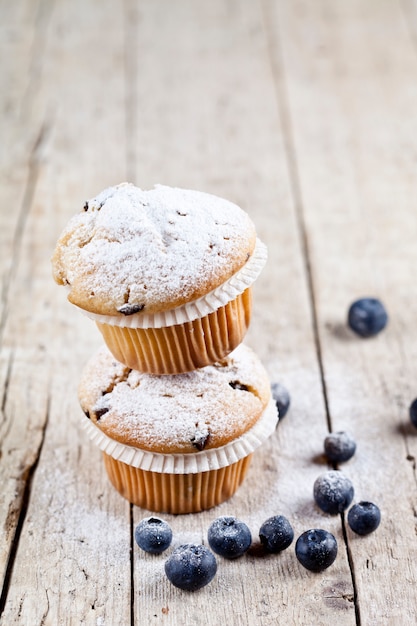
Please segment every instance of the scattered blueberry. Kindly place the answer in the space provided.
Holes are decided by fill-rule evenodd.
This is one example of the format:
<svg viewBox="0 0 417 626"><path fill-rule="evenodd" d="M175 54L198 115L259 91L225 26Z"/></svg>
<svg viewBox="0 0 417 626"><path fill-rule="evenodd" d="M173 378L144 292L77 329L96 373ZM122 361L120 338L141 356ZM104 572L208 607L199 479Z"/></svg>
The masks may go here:
<svg viewBox="0 0 417 626"><path fill-rule="evenodd" d="M409 413L410 419L413 425L417 428L417 397L411 404L409 408Z"/></svg>
<svg viewBox="0 0 417 626"><path fill-rule="evenodd" d="M343 512L349 506L353 499L354 493L354 489L350 480L340 471L334 470L330 470L319 476L314 483L314 500L321 510L332 515Z"/></svg>
<svg viewBox="0 0 417 626"><path fill-rule="evenodd" d="M361 298L352 303L348 312L348 325L353 331L362 337L370 337L379 333L386 325L388 320L388 316L383 304L377 298Z"/></svg>
<svg viewBox="0 0 417 626"><path fill-rule="evenodd" d="M148 553L159 554L168 548L172 540L172 530L168 523L163 520L156 517L150 517L142 519L135 529L135 540L139 547Z"/></svg>
<svg viewBox="0 0 417 626"><path fill-rule="evenodd" d="M195 591L207 585L215 576L217 569L217 563L214 554L206 547L202 545L190 544L185 544L176 548L171 554L165 563L165 572L170 582L175 586L183 590L190 591Z"/></svg>
<svg viewBox="0 0 417 626"><path fill-rule="evenodd" d="M251 533L247 525L243 522L232 516L224 516L216 519L210 526L208 530L208 542L213 551L221 556L229 559L233 559L242 556L250 547L252 540Z"/></svg>
<svg viewBox="0 0 417 626"><path fill-rule="evenodd" d="M329 567L336 559L338 547L336 539L333 534L325 530L319 529L312 529L304 532L297 540L295 548L296 557L303 566L307 569L316 572L322 571Z"/></svg>
<svg viewBox="0 0 417 626"><path fill-rule="evenodd" d="M353 438L349 433L342 431L332 433L327 436L324 441L324 449L327 459L332 463L340 463L348 461L354 454L356 450L356 443Z"/></svg>
<svg viewBox="0 0 417 626"><path fill-rule="evenodd" d="M293 528L287 518L282 515L276 515L266 520L262 525L259 532L260 541L267 551L271 553L277 553L287 548L292 543L294 536Z"/></svg>
<svg viewBox="0 0 417 626"><path fill-rule="evenodd" d="M278 410L279 418L280 419L284 418L289 408L290 404L290 396L288 391L281 383L275 382L271 384L271 389L272 397L276 404Z"/></svg>
<svg viewBox="0 0 417 626"><path fill-rule="evenodd" d="M366 535L376 530L380 523L381 518L380 509L374 504L370 502L362 501L353 506L349 511L347 517L350 528L356 533L360 535Z"/></svg>

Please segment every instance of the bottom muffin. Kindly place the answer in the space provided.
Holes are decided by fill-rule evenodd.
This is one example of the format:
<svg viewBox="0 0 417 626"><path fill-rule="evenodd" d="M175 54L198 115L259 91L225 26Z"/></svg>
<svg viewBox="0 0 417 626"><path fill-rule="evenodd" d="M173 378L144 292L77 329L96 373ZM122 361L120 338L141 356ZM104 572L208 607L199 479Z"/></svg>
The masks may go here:
<svg viewBox="0 0 417 626"><path fill-rule="evenodd" d="M79 389L80 404L87 418L83 421L88 434L104 453L104 463L110 480L116 489L132 503L155 512L190 513L210 508L230 498L244 480L254 451L275 431L277 416L275 404L271 399L269 378L257 356L246 346L240 345L236 350L219 363L188 373L161 377L132 370L121 364L104 348L88 362L83 372Z"/></svg>

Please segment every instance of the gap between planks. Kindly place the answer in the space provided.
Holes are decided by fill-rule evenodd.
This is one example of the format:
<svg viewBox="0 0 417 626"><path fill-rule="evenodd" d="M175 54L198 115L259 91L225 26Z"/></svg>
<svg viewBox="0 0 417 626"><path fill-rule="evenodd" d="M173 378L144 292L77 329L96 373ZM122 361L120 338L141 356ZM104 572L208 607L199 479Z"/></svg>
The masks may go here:
<svg viewBox="0 0 417 626"><path fill-rule="evenodd" d="M293 136L293 126L288 99L286 80L283 57L279 34L274 38L268 25L272 22L268 17L268 4L265 0L261 0L262 11L271 71L276 94L277 105L281 128L284 139L285 156L287 161L289 178L293 199L298 228L310 302L310 307L312 315L312 324L319 369L328 429L330 433L332 429L327 390L324 373L323 361L318 326L317 308L314 290L314 282L310 257L308 237L305 222L299 172Z"/></svg>
<svg viewBox="0 0 417 626"><path fill-rule="evenodd" d="M275 92L279 119L284 140L284 148L288 169L288 174L293 200L305 271L312 318L312 326L319 370L328 430L332 432L332 423L329 406L327 387L324 372L323 358L318 325L317 305L315 295L315 290L308 238L305 220L298 164L293 135L293 125L289 103L288 92L280 32L273 38L270 26L273 21L268 13L269 3L265 0L260 1L267 45L268 55ZM358 592L353 559L347 534L345 516L341 512L340 517L345 548L351 576L356 625L361 626L360 608L358 602Z"/></svg>
<svg viewBox="0 0 417 626"><path fill-rule="evenodd" d="M7 564L4 577L3 586L0 596L0 622L4 611L12 578L14 564L19 545L20 538L29 506L31 497L31 490L33 481L39 462L44 444L47 427L49 422L50 408L50 394L48 393L45 419L42 430L42 435L36 457L32 465L27 468L25 472L26 476L21 476L25 483L21 499L20 508L15 525L15 532L11 542ZM5 397L7 394L7 387L5 384ZM5 404L5 398L2 403Z"/></svg>

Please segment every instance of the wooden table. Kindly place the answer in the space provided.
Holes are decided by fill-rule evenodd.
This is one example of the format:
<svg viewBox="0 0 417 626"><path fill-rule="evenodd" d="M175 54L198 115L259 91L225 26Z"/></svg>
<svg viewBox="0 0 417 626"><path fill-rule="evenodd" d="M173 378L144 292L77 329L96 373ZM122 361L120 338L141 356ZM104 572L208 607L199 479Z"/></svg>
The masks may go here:
<svg viewBox="0 0 417 626"><path fill-rule="evenodd" d="M409 422L408 407L417 394L417 4L415 0L261 0L195 1L1 0L0 5L1 102L0 275L1 528L2 622L6 625L247 625L392 625L417 623L417 474L417 431ZM81 366L102 342L94 324L73 308L51 278L50 258L58 236L70 217L103 188L127 179L146 189L158 183L203 190L231 199L249 212L269 250L269 263L255 286L253 323L246 340L260 355L272 378L290 389L292 408L268 443L257 453L246 482L229 502L199 515L164 516L174 528L174 545L191 541L207 543L207 526L220 514L236 515L251 527L255 547L237 562L218 558L218 574L211 584L193 595L174 588L164 576L164 557L147 556L133 543L133 528L148 512L129 505L109 486L100 455L80 428L77 389ZM349 430L358 442L357 455L342 468L355 485L355 502L366 498L380 505L383 523L374 534L361 538L350 531L344 517L321 514L312 499L313 482L326 468L322 443L328 431ZM340 548L335 563L323 573L311 574L297 562L293 545L280 555L262 556L256 548L260 523L277 512L288 516L297 537L306 529L318 527L334 532ZM364 341L347 329L346 318L349 303L363 295L378 296L390 314L389 326L378 337Z"/></svg>

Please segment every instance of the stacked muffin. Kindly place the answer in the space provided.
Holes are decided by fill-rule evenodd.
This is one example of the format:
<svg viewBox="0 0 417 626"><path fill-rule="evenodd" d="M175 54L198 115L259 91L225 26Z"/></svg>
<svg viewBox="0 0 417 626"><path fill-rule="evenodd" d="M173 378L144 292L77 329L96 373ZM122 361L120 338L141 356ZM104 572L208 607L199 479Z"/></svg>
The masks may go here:
<svg viewBox="0 0 417 626"><path fill-rule="evenodd" d="M271 398L269 379L257 356L241 343L249 325L252 311L251 289L266 260L266 249L256 236L254 225L246 213L234 204L206 193L158 186L148 192L126 183L105 190L85 205L83 211L72 218L59 239L52 261L55 281L69 288L68 299L96 322L106 344L86 365L79 385L79 399L85 415L84 424L89 435L102 451L110 480L122 495L139 506L159 512L180 513L196 512L213 506L229 498L243 481L253 452L275 429L278 414Z"/></svg>

